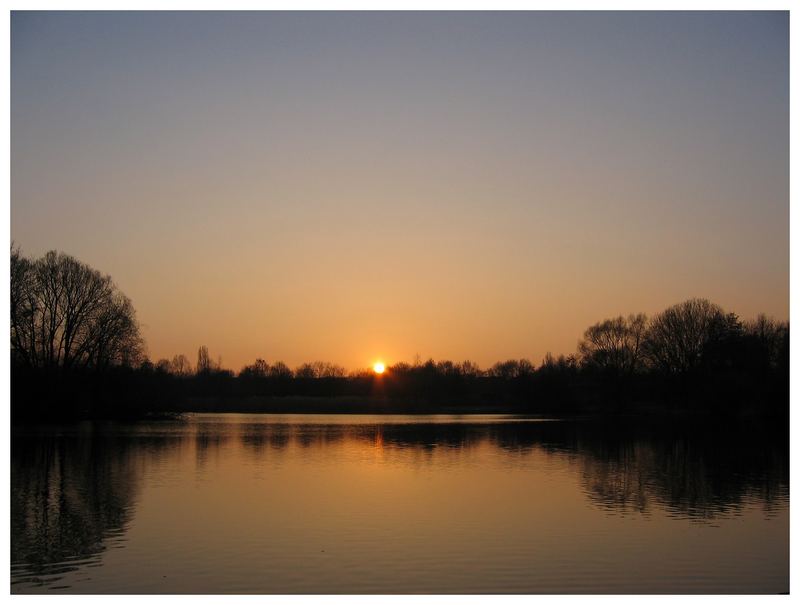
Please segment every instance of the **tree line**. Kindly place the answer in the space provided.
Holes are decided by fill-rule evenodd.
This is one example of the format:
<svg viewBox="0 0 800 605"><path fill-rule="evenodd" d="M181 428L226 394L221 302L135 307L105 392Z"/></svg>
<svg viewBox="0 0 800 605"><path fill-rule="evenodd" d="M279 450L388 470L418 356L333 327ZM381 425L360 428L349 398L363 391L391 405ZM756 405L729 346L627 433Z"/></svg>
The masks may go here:
<svg viewBox="0 0 800 605"><path fill-rule="evenodd" d="M182 353L168 359L148 360L132 303L115 285L112 279L70 256L52 251L37 259L29 259L11 247L11 343L13 411L20 416L48 413L96 415L115 411L264 410L268 398L348 398L348 402L318 404L312 411L357 411L465 409L532 412L633 411L655 406L675 409L752 410L785 413L788 409L789 365L789 324L762 315L747 321L707 300L695 298L676 304L649 318L640 313L603 320L585 329L574 354L555 357L548 353L537 367L530 359L503 360L485 369L470 361L399 362L378 377L370 368L349 372L341 366L321 361L305 363L293 369L281 361L268 362L260 358L236 372L223 367L220 357L214 360L205 346L200 347L194 364ZM311 409L306 402L288 400L279 405L282 411Z"/></svg>

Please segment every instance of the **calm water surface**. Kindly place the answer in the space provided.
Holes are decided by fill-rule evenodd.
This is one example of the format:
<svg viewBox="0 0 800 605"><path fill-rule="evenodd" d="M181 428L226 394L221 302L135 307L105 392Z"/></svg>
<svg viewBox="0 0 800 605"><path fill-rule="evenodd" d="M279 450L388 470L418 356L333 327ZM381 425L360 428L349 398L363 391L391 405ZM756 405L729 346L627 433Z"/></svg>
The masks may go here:
<svg viewBox="0 0 800 605"><path fill-rule="evenodd" d="M584 421L547 421L508 416L206 415L174 421L18 427L12 429L11 593L473 593L742 592L773 593L789 591L789 535L788 438L750 429L642 429Z"/></svg>

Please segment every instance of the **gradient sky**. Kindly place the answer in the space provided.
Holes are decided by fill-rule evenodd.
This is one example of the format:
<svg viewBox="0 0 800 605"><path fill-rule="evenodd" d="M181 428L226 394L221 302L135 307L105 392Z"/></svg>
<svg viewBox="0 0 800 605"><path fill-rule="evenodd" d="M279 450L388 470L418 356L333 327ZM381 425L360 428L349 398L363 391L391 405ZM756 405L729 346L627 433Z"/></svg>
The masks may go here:
<svg viewBox="0 0 800 605"><path fill-rule="evenodd" d="M201 343L233 370L259 357L291 364L322 358L356 369L380 357L389 362L429 357L473 360L485 366L500 359L528 357L538 364L545 352L572 353L585 327L606 317L638 311L651 314L692 296L706 297L745 318L763 312L787 320L789 297L789 13L17 13L12 14L11 237L29 256L59 248L111 275L135 304L152 359L184 352L193 361Z"/></svg>

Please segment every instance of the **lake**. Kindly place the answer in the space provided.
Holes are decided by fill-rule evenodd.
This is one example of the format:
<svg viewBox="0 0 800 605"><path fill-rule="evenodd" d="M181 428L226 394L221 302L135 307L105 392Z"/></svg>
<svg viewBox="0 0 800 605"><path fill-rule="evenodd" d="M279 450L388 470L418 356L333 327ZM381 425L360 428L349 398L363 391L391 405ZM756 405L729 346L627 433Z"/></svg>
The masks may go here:
<svg viewBox="0 0 800 605"><path fill-rule="evenodd" d="M197 414L178 421L90 422L68 425L11 427L11 593L776 593L789 591L789 494L788 429L707 425L685 421L641 423L531 418L502 415L460 416L275 415Z"/></svg>

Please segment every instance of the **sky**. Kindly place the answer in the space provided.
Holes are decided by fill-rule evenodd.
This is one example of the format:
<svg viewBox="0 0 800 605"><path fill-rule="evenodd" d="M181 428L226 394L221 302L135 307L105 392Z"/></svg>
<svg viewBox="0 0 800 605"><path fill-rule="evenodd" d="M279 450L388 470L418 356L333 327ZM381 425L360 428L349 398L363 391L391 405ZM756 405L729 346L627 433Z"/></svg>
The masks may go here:
<svg viewBox="0 0 800 605"><path fill-rule="evenodd" d="M234 370L259 358L291 364L323 359L353 369L415 358L470 360L486 366L503 359L573 353L585 328L602 319L639 311L651 315L687 298L703 296L746 319L762 312L784 321L789 315L789 29L787 12L269 13L101 13L13 12L11 20L11 239L32 257L57 248L114 277L115 283L134 303L151 360L185 353L193 362L200 344Z"/></svg>

